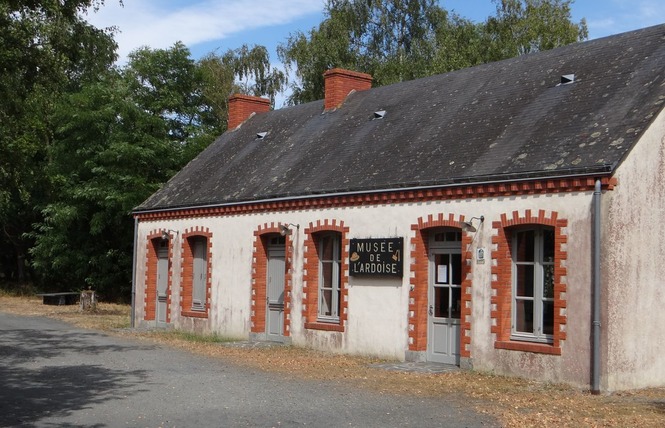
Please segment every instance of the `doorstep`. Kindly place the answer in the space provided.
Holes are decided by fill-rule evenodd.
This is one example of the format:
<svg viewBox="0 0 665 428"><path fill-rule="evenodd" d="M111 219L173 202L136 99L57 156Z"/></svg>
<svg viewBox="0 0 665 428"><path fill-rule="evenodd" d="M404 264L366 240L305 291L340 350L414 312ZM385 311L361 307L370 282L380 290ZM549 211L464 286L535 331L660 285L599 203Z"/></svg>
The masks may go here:
<svg viewBox="0 0 665 428"><path fill-rule="evenodd" d="M387 363L370 364L370 367L393 371L412 372L419 373L434 374L459 371L462 370L458 366L450 364L435 363L429 362L391 362Z"/></svg>

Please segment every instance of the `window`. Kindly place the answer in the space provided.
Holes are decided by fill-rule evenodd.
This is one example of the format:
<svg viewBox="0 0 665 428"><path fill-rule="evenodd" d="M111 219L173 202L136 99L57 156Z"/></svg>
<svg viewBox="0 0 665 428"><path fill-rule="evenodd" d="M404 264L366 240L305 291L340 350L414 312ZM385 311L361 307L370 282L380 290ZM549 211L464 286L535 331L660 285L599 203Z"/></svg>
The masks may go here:
<svg viewBox="0 0 665 428"><path fill-rule="evenodd" d="M338 321L340 313L341 288L340 283L341 247L341 238L339 233L330 233L320 236L318 245L319 263L319 270L318 293L319 298L318 307L318 318L323 321Z"/></svg>
<svg viewBox="0 0 665 428"><path fill-rule="evenodd" d="M535 213L527 209L522 215L516 210L511 215L502 215L501 220L492 223L495 234L492 238L492 291L491 330L495 337L494 348L557 355L562 355L562 341L566 340L567 326L566 278L567 274L566 261L568 256L566 245L568 238L566 231L568 221L555 211L548 213L543 209Z"/></svg>
<svg viewBox="0 0 665 428"><path fill-rule="evenodd" d="M306 238L304 242L304 258L303 310L304 326L307 329L337 332L344 332L348 313L348 279L346 275L349 269L348 260L349 240L347 236L349 229L345 227L343 222L325 220L304 229Z"/></svg>
<svg viewBox="0 0 665 428"><path fill-rule="evenodd" d="M511 339L551 343L553 338L554 326L554 228L540 227L532 229L521 229L513 232L512 241L512 257L513 261L512 278L512 318Z"/></svg>
<svg viewBox="0 0 665 428"><path fill-rule="evenodd" d="M206 307L207 264L207 241L205 237L195 237L190 239L192 240L193 261L192 294L192 304L191 309L197 311L205 311Z"/></svg>

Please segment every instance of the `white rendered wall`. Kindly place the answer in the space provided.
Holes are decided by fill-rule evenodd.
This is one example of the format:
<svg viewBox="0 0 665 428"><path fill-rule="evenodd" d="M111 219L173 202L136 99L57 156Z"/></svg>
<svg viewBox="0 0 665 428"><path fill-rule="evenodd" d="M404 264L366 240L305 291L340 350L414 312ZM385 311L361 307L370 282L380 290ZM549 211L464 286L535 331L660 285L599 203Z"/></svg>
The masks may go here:
<svg viewBox="0 0 665 428"><path fill-rule="evenodd" d="M493 198L478 202L478 210L485 215L485 223L475 238L473 246L492 250L492 220L499 221L502 214L507 214L510 219L513 211L518 211L521 218L529 208L534 216L542 209L548 218L553 211L558 213L558 219L566 219L568 224L563 231L569 241L564 246L567 253L566 267L567 275L563 281L566 285L566 339L561 342L561 355L551 355L494 348L495 335L491 333L491 296L492 264L490 251L486 256L486 264L473 264L471 354L474 370L491 371L498 374L512 375L555 382L564 382L583 387L590 384L590 361L591 287L592 201L593 191L545 195L537 195L500 198Z"/></svg>
<svg viewBox="0 0 665 428"><path fill-rule="evenodd" d="M604 362L601 378L602 388L616 390L665 385L665 379L665 147L665 109L655 121L618 169L616 175L620 183L616 190L607 194L603 200L603 223L602 288L603 308L601 328L603 339L602 358Z"/></svg>
<svg viewBox="0 0 665 428"><path fill-rule="evenodd" d="M590 218L591 192L582 194L564 193L558 195L458 200L383 206L344 207L331 209L204 218L166 222L140 222L139 236L144 236L152 230L164 228L182 231L197 226L207 227L212 234L212 306L209 320L184 320L179 316L180 248L179 236L175 239L174 260L172 320L176 327L191 328L236 337L247 337L250 331L253 233L261 225L279 222L301 224L291 237L293 248L291 339L294 344L335 351L403 359L408 348L408 312L410 277L411 225L417 223L417 218L440 214L470 217L484 215L486 220L475 235L472 251L479 246L491 251L492 221L517 210L522 216L527 208L536 213L543 208L549 214L555 211L570 224L567 229L569 254L567 303L568 310L567 339L562 343L563 356L551 356L494 349L490 315L491 281L491 252L487 256L487 263L480 265L473 264L471 350L474 366L479 369L573 382L588 376L590 296ZM348 317L344 333L310 330L305 330L302 316L303 288L303 250L304 228L320 220L341 222L349 229L348 238L373 238L404 237L404 274L403 278L349 277L348 304ZM143 298L142 267L146 264L139 260L137 299L141 307ZM139 243L139 248L145 248L145 241ZM137 311L138 319L142 318L141 311Z"/></svg>

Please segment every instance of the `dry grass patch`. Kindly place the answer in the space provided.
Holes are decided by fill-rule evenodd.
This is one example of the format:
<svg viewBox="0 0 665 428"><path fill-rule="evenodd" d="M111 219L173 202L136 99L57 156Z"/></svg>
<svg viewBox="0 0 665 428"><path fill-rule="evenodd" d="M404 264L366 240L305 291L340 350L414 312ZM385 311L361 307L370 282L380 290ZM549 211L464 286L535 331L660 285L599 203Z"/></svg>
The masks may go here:
<svg viewBox="0 0 665 428"><path fill-rule="evenodd" d="M126 328L130 326L130 309L128 305L122 305L106 303L99 303L96 310L91 312L87 311L84 312L80 310L79 305L43 305L41 297L14 297L0 294L0 309L4 312L20 315L31 316L44 316L69 322L74 325L81 328L109 331L121 328Z"/></svg>
<svg viewBox="0 0 665 428"><path fill-rule="evenodd" d="M427 397L452 397L474 406L478 411L494 416L506 427L665 427L665 388L624 392L597 396L563 385L538 382L483 373L462 371L434 375L387 371L370 367L372 363L382 362L376 359L326 353L293 347L241 348L224 345L230 339L217 336L199 336L176 331L142 331L116 330L129 325L129 306L100 304L97 313L81 313L77 306L44 306L40 300L0 296L0 307L4 311L19 314L48 316L67 321L84 328L92 328L138 339L151 341L212 357L223 358L236 364L259 370L321 381L342 382L386 394L406 394Z"/></svg>

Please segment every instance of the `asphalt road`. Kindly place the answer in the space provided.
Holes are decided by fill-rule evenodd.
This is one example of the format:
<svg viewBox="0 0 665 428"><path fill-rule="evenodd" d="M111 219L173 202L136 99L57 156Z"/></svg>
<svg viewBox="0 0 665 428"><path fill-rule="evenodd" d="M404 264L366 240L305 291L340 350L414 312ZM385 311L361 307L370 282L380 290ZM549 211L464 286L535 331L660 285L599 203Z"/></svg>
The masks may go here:
<svg viewBox="0 0 665 428"><path fill-rule="evenodd" d="M475 413L459 399L444 400L380 394L357 389L345 385L293 379L285 375L271 374L233 365L223 360L194 355L183 351L81 329L50 319L9 315L0 312L0 426L51 427L386 427L483 427L499 425L495 420Z"/></svg>

